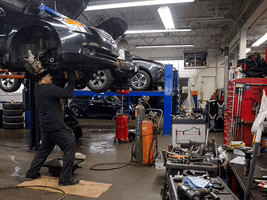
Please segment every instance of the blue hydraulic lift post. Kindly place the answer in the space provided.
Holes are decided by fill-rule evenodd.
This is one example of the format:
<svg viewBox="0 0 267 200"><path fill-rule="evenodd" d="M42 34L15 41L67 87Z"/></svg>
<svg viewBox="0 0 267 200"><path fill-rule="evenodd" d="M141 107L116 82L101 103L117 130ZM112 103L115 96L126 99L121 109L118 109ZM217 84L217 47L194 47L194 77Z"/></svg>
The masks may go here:
<svg viewBox="0 0 267 200"><path fill-rule="evenodd" d="M173 65L169 64L168 64L166 65L165 66L165 77L164 96L164 134L165 136L169 135L168 136L172 134L172 105L173 87Z"/></svg>
<svg viewBox="0 0 267 200"><path fill-rule="evenodd" d="M179 78L178 74L178 70L174 69L173 72L173 115L178 115L178 109L179 105L177 104L179 103L178 94L179 90L178 89L178 82Z"/></svg>

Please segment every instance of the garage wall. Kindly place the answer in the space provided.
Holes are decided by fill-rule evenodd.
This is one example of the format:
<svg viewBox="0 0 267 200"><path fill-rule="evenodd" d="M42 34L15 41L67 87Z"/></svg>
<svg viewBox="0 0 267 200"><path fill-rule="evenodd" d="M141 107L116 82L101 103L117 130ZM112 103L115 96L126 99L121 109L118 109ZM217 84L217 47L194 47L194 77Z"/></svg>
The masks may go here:
<svg viewBox="0 0 267 200"><path fill-rule="evenodd" d="M23 100L22 94L22 90L24 87L23 83L22 85L19 90L18 90L15 92L9 93L5 92L0 89L0 101L5 101L9 102L13 101L18 102L22 102ZM0 104L0 108L2 108L2 104Z"/></svg>
<svg viewBox="0 0 267 200"><path fill-rule="evenodd" d="M207 67L198 68L190 69L184 69L184 64L183 60L157 60L160 62L164 64L173 64L174 68L178 69L179 77L188 78L189 78L189 90L197 90L198 92L198 99L203 101L200 105L203 109L205 105L205 100L209 100L211 96L216 89L222 89L224 86L224 57L220 55L216 52L210 51L212 52L208 52L207 65Z"/></svg>

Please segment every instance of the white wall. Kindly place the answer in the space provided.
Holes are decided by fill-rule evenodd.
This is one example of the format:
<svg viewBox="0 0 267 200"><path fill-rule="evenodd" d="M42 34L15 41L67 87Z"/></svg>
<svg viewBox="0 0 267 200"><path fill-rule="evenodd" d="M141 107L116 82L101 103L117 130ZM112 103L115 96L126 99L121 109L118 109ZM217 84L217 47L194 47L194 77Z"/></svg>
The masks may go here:
<svg viewBox="0 0 267 200"><path fill-rule="evenodd" d="M13 101L16 102L21 102L23 101L22 92L22 91L24 87L23 83L20 88L15 92L10 92L12 93L5 92L0 89L0 101L5 101L9 102ZM2 104L0 104L0 108L2 108Z"/></svg>
<svg viewBox="0 0 267 200"><path fill-rule="evenodd" d="M200 105L203 109L205 105L205 100L209 100L211 96L216 89L222 89L224 86L224 68L223 64L224 62L224 58L223 56L217 57L219 56L212 56L212 52L207 54L209 55L208 56L207 67L203 68L188 69L184 69L184 61L182 60L158 60L158 62L160 62L164 64L172 64L174 68L179 70L178 71L179 77L184 77L189 78L189 90L197 90L198 92L198 99L203 101Z"/></svg>

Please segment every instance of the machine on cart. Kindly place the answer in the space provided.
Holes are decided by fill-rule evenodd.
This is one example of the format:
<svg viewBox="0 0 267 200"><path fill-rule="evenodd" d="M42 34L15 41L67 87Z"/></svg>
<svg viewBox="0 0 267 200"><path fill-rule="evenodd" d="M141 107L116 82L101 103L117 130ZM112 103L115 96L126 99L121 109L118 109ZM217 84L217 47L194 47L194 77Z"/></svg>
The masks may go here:
<svg viewBox="0 0 267 200"><path fill-rule="evenodd" d="M184 118L180 116L174 116L172 122L172 143L168 151L163 151L162 156L164 160L164 165L166 170L165 181L161 191L162 199L165 200L169 199L174 200L182 199L185 200L219 199L227 199L231 200L238 199L217 175L218 175L218 169L220 162L218 155L217 147L215 139L208 141L209 128L206 130L206 119L202 116L198 115L198 117L188 115Z"/></svg>

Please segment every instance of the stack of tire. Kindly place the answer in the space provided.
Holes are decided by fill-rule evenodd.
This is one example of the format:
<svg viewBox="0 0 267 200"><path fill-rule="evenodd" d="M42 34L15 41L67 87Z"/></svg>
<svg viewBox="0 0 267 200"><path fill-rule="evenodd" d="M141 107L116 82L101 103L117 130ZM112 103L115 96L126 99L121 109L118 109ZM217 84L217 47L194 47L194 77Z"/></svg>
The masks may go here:
<svg viewBox="0 0 267 200"><path fill-rule="evenodd" d="M24 124L23 107L23 103L15 102L17 103L10 102L12 103L3 103L3 128L6 129L22 129L24 128Z"/></svg>

